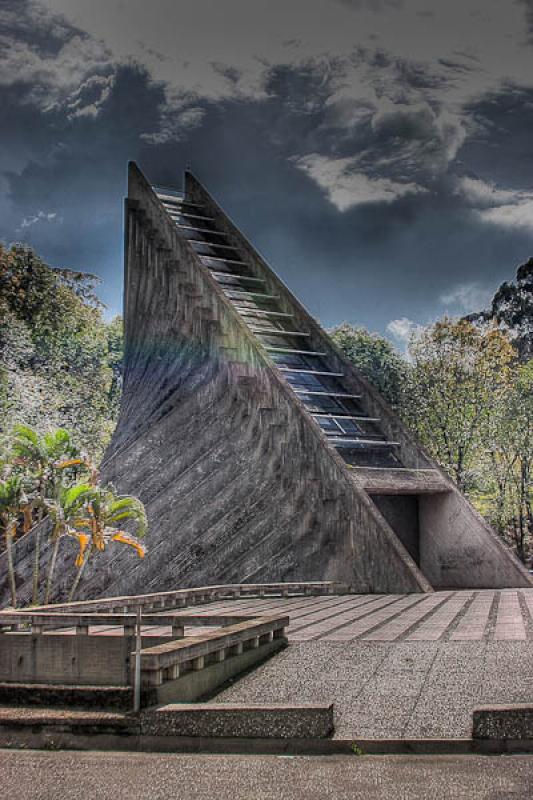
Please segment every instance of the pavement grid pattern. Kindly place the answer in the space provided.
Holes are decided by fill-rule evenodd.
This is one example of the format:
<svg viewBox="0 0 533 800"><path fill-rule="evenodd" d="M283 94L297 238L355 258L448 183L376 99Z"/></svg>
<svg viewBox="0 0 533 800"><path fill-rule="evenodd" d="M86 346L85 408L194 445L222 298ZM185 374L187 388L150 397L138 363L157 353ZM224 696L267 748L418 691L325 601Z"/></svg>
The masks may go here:
<svg viewBox="0 0 533 800"><path fill-rule="evenodd" d="M218 694L215 702L334 702L336 710L336 738L462 738L471 736L472 709L485 704L531 702L533 691L533 589L499 590L444 591L417 595L351 595L328 597L228 601L196 608L196 612L287 613L290 618L288 636L291 646Z"/></svg>

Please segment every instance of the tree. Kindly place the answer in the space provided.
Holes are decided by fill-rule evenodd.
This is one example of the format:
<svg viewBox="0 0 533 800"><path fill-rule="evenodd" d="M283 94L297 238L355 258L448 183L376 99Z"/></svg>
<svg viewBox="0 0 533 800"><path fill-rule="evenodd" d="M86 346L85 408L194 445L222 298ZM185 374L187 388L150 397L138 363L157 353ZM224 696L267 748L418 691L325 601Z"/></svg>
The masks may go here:
<svg viewBox="0 0 533 800"><path fill-rule="evenodd" d="M517 349L520 359L524 362L533 357L533 258L531 258L517 269L516 282L504 282L498 289L493 298L490 309L475 314L469 315L468 320L480 325L493 322L508 333L509 337Z"/></svg>
<svg viewBox="0 0 533 800"><path fill-rule="evenodd" d="M0 528L4 536L8 565L8 577L10 589L12 606L17 607L17 593L15 573L12 550L12 544L17 532L17 522L21 511L27 520L26 510L28 505L24 490L22 478L17 475L12 475L0 481Z"/></svg>
<svg viewBox="0 0 533 800"><path fill-rule="evenodd" d="M376 334L369 333L365 328L353 326L345 322L329 331L331 338L356 367L380 392L394 407L399 405L408 369L408 365L388 340Z"/></svg>
<svg viewBox="0 0 533 800"><path fill-rule="evenodd" d="M509 392L503 397L495 414L485 450L482 454L482 490L480 494L483 511L503 538L513 544L519 557L525 562L528 555L528 546L533 530L533 359L522 365L518 365L514 371Z"/></svg>
<svg viewBox="0 0 533 800"><path fill-rule="evenodd" d="M513 363L516 359L516 352L505 333L493 326L481 330L465 319L456 321L445 318L427 329L411 342L409 350L412 361L402 413L411 428L434 457L448 472L463 492L471 486L479 452L484 446L497 411L510 388Z"/></svg>
<svg viewBox="0 0 533 800"><path fill-rule="evenodd" d="M121 385L122 323L119 317L107 324L103 317L103 308L94 291L98 281L94 276L65 269L51 269L29 248L17 244L10 249L0 248L0 434L7 432L4 422L29 424L41 433L53 427L64 427L74 431L81 445L100 454L108 442L116 420Z"/></svg>
<svg viewBox="0 0 533 800"><path fill-rule="evenodd" d="M40 435L28 425L17 425L14 429L14 436L12 444L12 450L15 466L24 467L29 485L29 501L32 512L36 512L36 526L34 532L34 549L32 603L36 605L39 601L41 534L40 524L47 509L47 498L53 497L57 494L62 478L62 472L65 466L71 466L75 463L72 458L79 455L79 451L74 444L70 433L64 429L60 429ZM68 458L69 462L64 461Z"/></svg>
<svg viewBox="0 0 533 800"><path fill-rule="evenodd" d="M65 535L78 536L74 526L83 514L84 504L95 486L91 484L78 484L68 487L60 487L55 498L45 500L47 512L52 522L50 538L52 543L52 551L46 581L44 600L44 604L48 604L52 593L55 570L60 541Z"/></svg>
<svg viewBox="0 0 533 800"><path fill-rule="evenodd" d="M76 561L77 573L69 595L69 601L74 597L86 565L90 556L104 550L111 542L118 542L133 547L141 559L145 556L145 548L139 540L146 534L147 524L145 508L140 500L132 496L118 496L110 486L106 488L87 485L85 489L83 509L83 515L76 514L69 532L77 538L79 546L79 553ZM136 529L136 537L121 528L124 522L135 523Z"/></svg>

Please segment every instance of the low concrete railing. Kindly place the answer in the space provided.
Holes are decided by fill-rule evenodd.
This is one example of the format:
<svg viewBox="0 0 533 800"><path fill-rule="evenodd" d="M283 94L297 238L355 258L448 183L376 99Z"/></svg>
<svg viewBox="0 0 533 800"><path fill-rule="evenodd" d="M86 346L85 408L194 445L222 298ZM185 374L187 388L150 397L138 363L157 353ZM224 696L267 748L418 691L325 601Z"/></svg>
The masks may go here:
<svg viewBox="0 0 533 800"><path fill-rule="evenodd" d="M202 637L188 637L182 640L174 641L142 649L141 654L141 673L143 686L160 686L166 681L178 679L183 672L192 671L196 672L216 663L220 663L233 656L242 655L245 650L254 650L279 639L281 644L286 642L285 630L289 624L289 617L272 616L241 621L226 628L202 635Z"/></svg>
<svg viewBox="0 0 533 800"><path fill-rule="evenodd" d="M259 617L250 615L159 613L147 614L91 612L39 611L0 611L0 680L27 683L77 685L89 684L123 686L134 685L133 661L136 633L141 634L137 641L140 669L137 673L140 685L164 698L187 700L196 698L220 686L225 680L265 657L286 644L285 630L290 618L278 616ZM185 626L202 628L197 635L185 635ZM171 681L170 696L165 688Z"/></svg>
<svg viewBox="0 0 533 800"><path fill-rule="evenodd" d="M0 613L0 629L20 630L20 626L30 626L31 634L40 634L44 632L73 627L76 634L88 634L90 627L112 626L124 627L124 635L134 635L136 622L136 614L86 613L40 612L22 612L14 611ZM145 615L142 619L142 624L149 626L172 626L172 632L182 636L184 624L193 624L192 619L196 621L197 617L182 618L175 615ZM235 618L230 618L225 624L230 624ZM223 624L218 622L211 624ZM198 624L208 624L202 622Z"/></svg>
<svg viewBox="0 0 533 800"><path fill-rule="evenodd" d="M346 594L349 590L348 585L335 582L289 582L287 583L250 584L231 584L183 589L132 596L123 596L35 607L39 611L94 611L107 610L126 613L128 609L141 607L144 612L183 607L228 599L234 599L252 597L281 597Z"/></svg>
<svg viewBox="0 0 533 800"><path fill-rule="evenodd" d="M36 607L29 610L0 612L0 638L4 644L0 656L0 676L4 681L85 687L89 686L140 686L159 702L195 700L215 690L227 680L287 645L286 630L289 624L289 616L230 613L185 613L178 609L196 604L238 598L331 595L347 592L347 587L334 582L291 582L287 583L221 585ZM185 636L185 627L203 627L201 631ZM117 636L113 628L122 628L124 636ZM152 626L170 630L146 630ZM62 635L40 636L54 631ZM133 669L133 658L141 666ZM135 633L141 634L134 646Z"/></svg>

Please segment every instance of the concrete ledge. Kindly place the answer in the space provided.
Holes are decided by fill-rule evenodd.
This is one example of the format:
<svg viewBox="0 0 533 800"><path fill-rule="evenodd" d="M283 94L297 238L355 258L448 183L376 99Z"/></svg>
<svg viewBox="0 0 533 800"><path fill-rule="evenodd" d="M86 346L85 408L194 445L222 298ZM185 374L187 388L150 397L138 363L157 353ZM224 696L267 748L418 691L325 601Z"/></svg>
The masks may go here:
<svg viewBox="0 0 533 800"><path fill-rule="evenodd" d="M473 738L480 740L533 740L533 705L519 704L515 705L498 705L481 707L473 711Z"/></svg>
<svg viewBox="0 0 533 800"><path fill-rule="evenodd" d="M129 712L133 707L133 691L132 687L114 686L107 687L87 685L77 686L66 685L11 683L0 683L0 705L29 707L38 706L45 709L52 707L82 709L103 709ZM141 701L143 706L155 705L157 701L157 695L155 689L146 688L141 691Z"/></svg>
<svg viewBox="0 0 533 800"><path fill-rule="evenodd" d="M116 751L255 755L259 754L324 755L351 755L358 758L367 755L469 755L528 754L533 753L533 740L474 740L470 739L420 740L341 740L328 738L314 739L291 739L269 738L159 736L139 735L133 723L131 728L125 725L118 729L103 725L90 725L88 720L86 725L79 724L69 730L67 726L45 724L23 725L0 723L0 748L23 749L55 749L89 751Z"/></svg>
<svg viewBox="0 0 533 800"><path fill-rule="evenodd" d="M213 738L292 739L321 739L330 736L333 731L333 705L315 704L294 705L288 704L262 706L258 705L192 704L173 704L154 709L149 709L142 713L140 729L142 736L168 736Z"/></svg>
<svg viewBox="0 0 533 800"><path fill-rule="evenodd" d="M16 748L199 753L343 755L429 755L508 754L533 753L533 739L498 738L484 739L334 739L327 733L332 723L332 706L225 706L214 704L166 707L143 712L139 715L121 713L31 708L0 708L0 748Z"/></svg>

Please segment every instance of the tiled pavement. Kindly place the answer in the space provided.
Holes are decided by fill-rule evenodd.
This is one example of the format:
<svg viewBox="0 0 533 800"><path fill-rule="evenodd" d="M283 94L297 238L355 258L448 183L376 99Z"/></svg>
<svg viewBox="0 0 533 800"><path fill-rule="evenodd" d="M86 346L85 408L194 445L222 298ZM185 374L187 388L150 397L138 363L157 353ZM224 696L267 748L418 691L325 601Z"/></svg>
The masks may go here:
<svg viewBox="0 0 533 800"><path fill-rule="evenodd" d="M460 642L483 641L533 641L533 589L494 591L490 590L444 591L431 594L391 595L349 595L332 597L232 600L195 607L195 613L221 613L266 614L282 613L290 616L289 641L296 642L319 640L338 642L349 642L357 640L378 642L423 641L451 641Z"/></svg>
<svg viewBox="0 0 533 800"><path fill-rule="evenodd" d="M423 595L381 595L228 601L197 608L197 612L287 613L291 620L288 632L291 646L217 695L216 702L335 702L336 738L461 738L470 736L473 708L483 704L533 702L533 589L520 590L446 591Z"/></svg>

